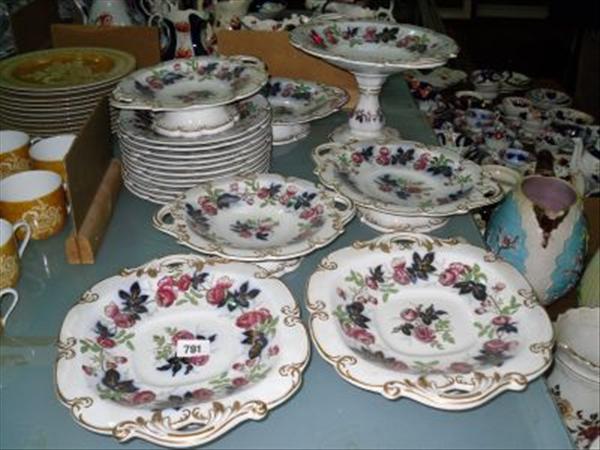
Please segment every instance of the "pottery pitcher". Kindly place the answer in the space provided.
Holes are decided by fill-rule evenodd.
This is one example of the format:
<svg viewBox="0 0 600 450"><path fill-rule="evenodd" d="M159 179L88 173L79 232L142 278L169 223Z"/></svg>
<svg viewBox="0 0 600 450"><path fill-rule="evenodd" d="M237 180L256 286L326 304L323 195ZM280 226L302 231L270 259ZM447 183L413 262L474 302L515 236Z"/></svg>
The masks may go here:
<svg viewBox="0 0 600 450"><path fill-rule="evenodd" d="M490 218L486 233L486 241L489 248L497 255L513 265L527 278L542 304L548 304L558 299L576 284L582 271L587 242L587 230L581 198L570 184L558 178L535 176L525 177L496 209Z"/></svg>

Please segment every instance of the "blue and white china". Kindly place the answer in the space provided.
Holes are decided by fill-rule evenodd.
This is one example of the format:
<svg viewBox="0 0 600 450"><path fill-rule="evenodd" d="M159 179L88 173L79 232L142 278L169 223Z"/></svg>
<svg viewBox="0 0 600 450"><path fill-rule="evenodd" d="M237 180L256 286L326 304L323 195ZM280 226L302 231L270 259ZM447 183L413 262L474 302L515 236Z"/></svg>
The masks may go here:
<svg viewBox="0 0 600 450"><path fill-rule="evenodd" d="M496 256L503 258L517 268L529 280L542 304L549 304L558 299L577 283L582 272L587 244L587 226L583 211L582 199L572 185L563 180L551 177L529 176L522 181L493 212L487 227L486 240L488 246Z"/></svg>
<svg viewBox="0 0 600 450"><path fill-rule="evenodd" d="M600 342L598 338L600 331L600 308L581 307L568 310L559 316L555 324L556 342L555 364L547 379L547 384L559 408L566 426L569 431L577 449L585 450L592 449L600 435Z"/></svg>
<svg viewBox="0 0 600 450"><path fill-rule="evenodd" d="M571 96L561 91L547 88L536 88L538 89L533 89L527 92L526 97L530 99L535 107L542 110L549 110L558 107L568 107L572 102Z"/></svg>
<svg viewBox="0 0 600 450"><path fill-rule="evenodd" d="M94 0L88 10L87 5L81 0L73 0L80 12L83 18L85 23L103 26L127 26L132 25L132 21L129 12L126 0Z"/></svg>

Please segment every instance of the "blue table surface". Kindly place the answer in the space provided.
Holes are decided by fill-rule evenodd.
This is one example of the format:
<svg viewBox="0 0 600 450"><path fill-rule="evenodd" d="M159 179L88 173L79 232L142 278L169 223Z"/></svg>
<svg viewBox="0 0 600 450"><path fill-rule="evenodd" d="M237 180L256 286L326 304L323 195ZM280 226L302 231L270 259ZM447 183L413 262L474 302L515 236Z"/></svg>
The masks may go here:
<svg viewBox="0 0 600 450"><path fill-rule="evenodd" d="M31 448L156 448L138 439L121 445L113 437L94 434L77 425L55 396L53 374L56 352L54 343L66 313L80 294L97 282L118 272L121 268L136 266L159 256L176 253L190 253L171 238L153 229L150 218L157 206L137 198L124 189L120 195L113 218L94 265L70 265L65 262L64 242L71 228L48 240L31 242L22 261L23 273L17 288L22 298L9 320L0 344L0 449ZM444 412L404 399L390 401L379 395L362 390L342 380L328 364L313 350L311 361L304 375L304 384L296 395L259 422L246 422L205 447L214 448L572 448L572 443L542 379L532 382L523 393L507 392L483 406L466 412ZM344 112L313 123L310 137L297 143L274 148L272 171L316 181L310 156L311 149L325 140L331 129L347 120ZM405 84L399 77L392 77L385 86L382 97L388 124L400 130L403 138L433 143L433 134L423 116L416 110ZM355 219L347 228L347 232L329 246L306 257L299 269L282 278L303 308L303 318L307 317L303 302L305 282L321 259L332 251L348 245L355 240L373 238L378 234ZM471 216L453 217L446 226L434 232L436 236L461 236L476 245L484 245Z"/></svg>

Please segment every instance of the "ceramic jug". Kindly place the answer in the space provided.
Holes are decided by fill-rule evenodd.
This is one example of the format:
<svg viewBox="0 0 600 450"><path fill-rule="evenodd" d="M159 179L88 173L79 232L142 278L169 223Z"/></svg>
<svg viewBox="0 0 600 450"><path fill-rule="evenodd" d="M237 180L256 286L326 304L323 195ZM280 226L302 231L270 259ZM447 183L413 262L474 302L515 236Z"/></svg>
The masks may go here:
<svg viewBox="0 0 600 450"><path fill-rule="evenodd" d="M162 49L163 59L184 58L190 58L194 56L212 55L216 50L216 36L208 19L208 16L191 9L181 10L170 8L166 12L154 14L149 19L148 23L151 25L158 23L162 30L165 38Z"/></svg>
<svg viewBox="0 0 600 450"><path fill-rule="evenodd" d="M493 253L510 263L522 273L532 286L541 304L551 304L575 285L581 275L587 244L587 228L581 199L574 187L567 182L558 178L539 176L535 175L524 178L494 211L490 218L486 233L486 243Z"/></svg>
<svg viewBox="0 0 600 450"><path fill-rule="evenodd" d="M547 380L547 384L558 405L566 425L577 448L582 449L592 448L592 444L600 437L600 424L598 415L600 411L600 342L598 338L600 331L600 308L574 308L559 316L555 325L556 339L557 343L554 366Z"/></svg>
<svg viewBox="0 0 600 450"><path fill-rule="evenodd" d="M127 4L125 0L94 0L89 10L83 0L73 0L76 6L79 10L84 20L84 23L105 26L128 26L133 24L128 12Z"/></svg>

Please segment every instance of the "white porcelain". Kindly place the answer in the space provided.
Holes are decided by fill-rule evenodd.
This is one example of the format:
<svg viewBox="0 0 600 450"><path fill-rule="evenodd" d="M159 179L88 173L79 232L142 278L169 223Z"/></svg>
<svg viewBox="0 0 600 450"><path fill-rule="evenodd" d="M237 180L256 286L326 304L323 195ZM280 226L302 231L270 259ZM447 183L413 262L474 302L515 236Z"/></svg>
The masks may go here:
<svg viewBox="0 0 600 450"><path fill-rule="evenodd" d="M156 228L177 238L179 243L202 253L211 254L242 261L286 260L303 256L330 243L344 231L344 227L354 216L353 205L349 200L328 192L305 180L273 174L226 178L198 186L188 191L176 200L157 211L153 218L153 223Z"/></svg>
<svg viewBox="0 0 600 450"><path fill-rule="evenodd" d="M0 130L0 154L4 154L25 146L29 144L30 139L29 135L23 132L15 130Z"/></svg>
<svg viewBox="0 0 600 450"><path fill-rule="evenodd" d="M447 223L449 219L444 217L409 217L387 213L363 207L357 207L358 214L361 221L371 228L382 233L407 232L414 232L423 233L432 231L442 227Z"/></svg>
<svg viewBox="0 0 600 450"><path fill-rule="evenodd" d="M511 117L519 117L519 115L523 113L527 113L532 107L531 101L524 97L513 96L503 97L501 104L501 110L506 116Z"/></svg>
<svg viewBox="0 0 600 450"><path fill-rule="evenodd" d="M598 338L600 331L600 308L574 308L560 315L555 323L557 347L554 368L547 378L547 383L559 406L564 420L578 449L589 449L598 435L600 407L600 344Z"/></svg>
<svg viewBox="0 0 600 450"><path fill-rule="evenodd" d="M444 66L429 70L408 70L403 73L403 75L407 80L415 79L419 81L428 83L436 89L441 90L447 89L466 80L467 75L464 71L453 69Z"/></svg>
<svg viewBox="0 0 600 450"><path fill-rule="evenodd" d="M568 107L572 102L571 97L564 92L552 89L544 88L531 89L526 93L526 97L530 99L536 108L546 111L556 107Z"/></svg>
<svg viewBox="0 0 600 450"><path fill-rule="evenodd" d="M17 255L22 258L24 251L28 244L30 239L31 231L30 227L28 223L24 221L20 221L13 224L2 218L0 218L0 248L7 244L9 240L13 238L19 229L22 228L23 230L23 235L17 247Z"/></svg>
<svg viewBox="0 0 600 450"><path fill-rule="evenodd" d="M222 28L227 29L231 28L234 23L247 14L251 1L252 0L222 0L216 2L214 6L215 22L217 28Z"/></svg>
<svg viewBox="0 0 600 450"><path fill-rule="evenodd" d="M426 223L431 225L431 218L446 219L450 216L465 213L472 209L497 202L502 196L502 189L475 164L462 158L455 153L439 147L427 147L421 143L399 140L385 145L365 142L343 146L335 143L321 145L314 149L312 155L317 166L315 172L323 184L350 198L362 211L369 210L369 215L362 214L365 223L372 223L382 229L422 230ZM437 220L437 226L443 225Z"/></svg>
<svg viewBox="0 0 600 450"><path fill-rule="evenodd" d="M6 299L11 299L6 302L10 305L5 308L5 312L0 317L0 330L3 330L5 328L8 318L13 311L16 306L19 299L18 293L15 289L9 288L4 289L0 290L0 302Z"/></svg>
<svg viewBox="0 0 600 450"><path fill-rule="evenodd" d="M220 133L232 127L238 118L236 108L229 104L248 97L259 91L267 81L267 74L265 66L259 59L249 56L224 56L222 57L198 57L169 61L156 66L139 70L122 80L112 93L111 106L122 109L150 110L158 114L154 117L153 126L154 131L165 136L195 138L203 135Z"/></svg>
<svg viewBox="0 0 600 450"><path fill-rule="evenodd" d="M273 141L273 145L276 146L289 144L303 139L310 134L310 124L296 124L292 125L272 125Z"/></svg>
<svg viewBox="0 0 600 450"><path fill-rule="evenodd" d="M198 446L210 442L245 421L264 419L270 410L283 403L299 389L310 352L307 334L300 319L299 309L288 289L278 280L265 275L263 270L254 265L219 261L192 255L171 255L132 269L122 269L119 275L103 280L84 293L67 314L61 328L55 374L57 395L77 423L89 430L113 436L121 442L137 438L166 447L178 448ZM204 352L193 357L177 356L176 343L184 344L189 338L204 343Z"/></svg>
<svg viewBox="0 0 600 450"><path fill-rule="evenodd" d="M35 200L53 192L62 185L62 178L56 173L44 170L30 170L11 175L0 181L0 201L9 202L22 202Z"/></svg>
<svg viewBox="0 0 600 450"><path fill-rule="evenodd" d="M72 0L80 11L85 23L102 26L131 26L132 22L128 12L127 4L125 0L93 0L88 12L86 3L81 0Z"/></svg>
<svg viewBox="0 0 600 450"><path fill-rule="evenodd" d="M573 138L574 148L569 169L572 175L581 177L580 183L584 185L579 187L580 194L588 196L600 192L600 149L596 143L596 147L585 147L581 138Z"/></svg>
<svg viewBox="0 0 600 450"><path fill-rule="evenodd" d="M244 138L247 133L261 126L271 119L271 110L269 104L264 97L257 95L235 104L240 118L235 121L232 127L220 133L192 138L173 138L160 135L151 130L152 118L145 115L137 114L133 111L121 110L119 117L119 131L131 139L146 145L153 145L168 146L174 151L188 151L188 147L199 147L210 148L219 147L225 143L232 142L239 138Z"/></svg>
<svg viewBox="0 0 600 450"><path fill-rule="evenodd" d="M358 241L324 258L308 282L306 298L311 336L320 354L344 380L364 389L378 393L389 399L408 398L438 409L463 410L480 406L506 390L522 390L549 367L552 360L553 331L547 313L538 303L526 280L509 264L493 258L482 249L456 240L443 240L420 234L395 233L369 241Z"/></svg>
<svg viewBox="0 0 600 450"><path fill-rule="evenodd" d="M510 192L513 189L519 184L522 177L522 174L518 171L510 168L503 165L493 164L486 164L482 166L483 170L489 174L495 181L497 181L504 191L506 193Z"/></svg>
<svg viewBox="0 0 600 450"><path fill-rule="evenodd" d="M503 70L505 71L500 72L501 80L500 79L499 93L505 94L523 90L528 88L532 80L527 76L521 73L508 70Z"/></svg>
<svg viewBox="0 0 600 450"><path fill-rule="evenodd" d="M379 94L384 83L389 75L409 69L419 69L434 68L445 64L448 59L456 56L459 48L452 39L427 29L409 25L391 25L385 22L357 20L342 20L329 22L316 22L299 26L290 33L290 43L299 49L353 73L359 86L360 96L356 106L347 124L335 130L330 137L334 141L343 143L364 140L382 140L398 135L396 130L386 129L384 115L379 103Z"/></svg>
<svg viewBox="0 0 600 450"><path fill-rule="evenodd" d="M74 134L65 134L39 140L32 145L29 151L29 154L32 159L44 162L63 161L68 153L76 137Z"/></svg>

